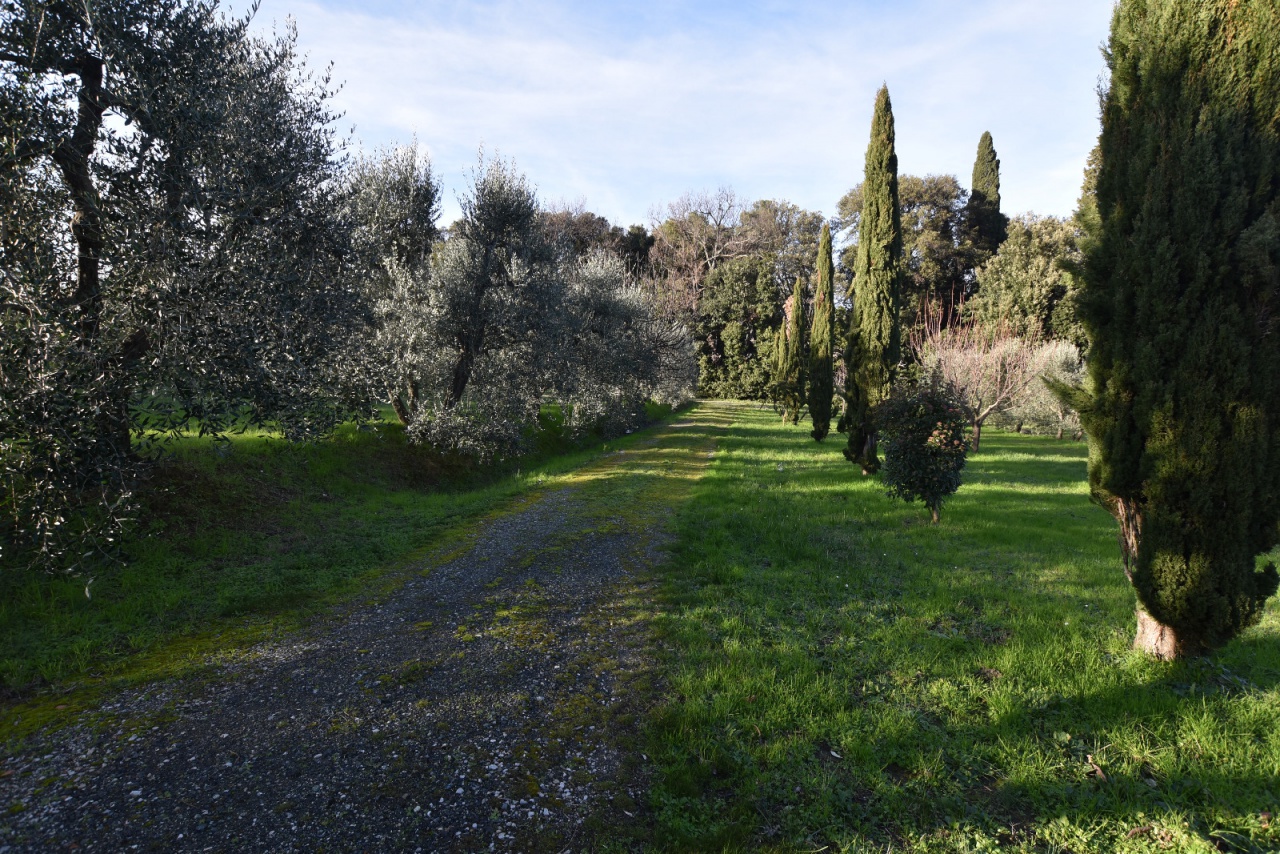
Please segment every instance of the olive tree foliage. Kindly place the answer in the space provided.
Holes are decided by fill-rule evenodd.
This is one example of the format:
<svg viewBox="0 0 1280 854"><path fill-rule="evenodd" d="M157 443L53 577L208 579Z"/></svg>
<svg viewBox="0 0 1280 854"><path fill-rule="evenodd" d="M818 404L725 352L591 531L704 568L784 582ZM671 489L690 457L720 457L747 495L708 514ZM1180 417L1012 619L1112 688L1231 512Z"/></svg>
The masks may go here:
<svg viewBox="0 0 1280 854"><path fill-rule="evenodd" d="M205 434L270 422L296 437L326 429L339 414L361 404L357 391L343 384L341 358L355 329L345 321L359 301L340 273L345 241L332 216L335 161L327 76L311 77L296 56L293 30L266 41L247 35L248 19L229 20L211 2L112 0L91 4L8 0L0 4L0 189L4 197L1 376L0 457L4 477L0 539L16 559L50 568L73 568L107 551L128 517L130 485L141 464L135 442L196 423Z"/></svg>
<svg viewBox="0 0 1280 854"><path fill-rule="evenodd" d="M1051 435L1058 439L1070 438L1076 440L1083 439L1083 433L1078 414L1069 403L1054 392L1053 388L1063 384L1074 387L1086 382L1086 368L1081 349L1071 342L1052 339L1040 345L1035 361L1039 372L1037 377L1007 410L994 414L988 421L992 426L1017 432L1039 435Z"/></svg>
<svg viewBox="0 0 1280 854"><path fill-rule="evenodd" d="M547 225L533 187L511 162L495 159L480 162L469 190L461 197L462 218L451 227L449 238L435 244L425 264L386 263L388 289L375 304L376 339L411 439L445 451L483 458L520 452L545 401L559 401L573 428L612 431L636 423L648 398L678 403L692 386L692 346L684 327L660 318L648 296L633 281L625 257L598 248L581 257ZM420 168L419 185L431 184Z"/></svg>
<svg viewBox="0 0 1280 854"><path fill-rule="evenodd" d="M463 217L451 227L450 238L434 247L427 267L397 270L395 292L377 306L387 342L396 348L397 369L413 392L408 436L441 449L482 456L517 449L524 428L535 419L543 392L549 387L556 368L544 356L555 352L557 312L564 299L564 286L553 247L540 227L538 203L534 189L511 164L495 159L478 165L471 188L460 198Z"/></svg>
<svg viewBox="0 0 1280 854"><path fill-rule="evenodd" d="M560 356L565 363L552 391L567 414L566 423L577 432L593 431L612 436L637 425L644 415L644 403L649 400L673 406L690 398L697 377L689 331L683 325L659 314L650 297L631 276L631 260L626 253L598 250L583 258L576 259L568 271L564 310L568 320Z"/></svg>
<svg viewBox="0 0 1280 854"><path fill-rule="evenodd" d="M426 304L432 246L439 236L440 186L432 171L429 159L418 152L416 142L353 160L344 174L342 213L351 233L353 274L359 279L371 315L364 318L373 330L350 355L349 366L360 375L378 398L388 400L400 421L407 426L416 418L421 392L424 354L429 351L419 313ZM371 338L372 347L362 343Z"/></svg>

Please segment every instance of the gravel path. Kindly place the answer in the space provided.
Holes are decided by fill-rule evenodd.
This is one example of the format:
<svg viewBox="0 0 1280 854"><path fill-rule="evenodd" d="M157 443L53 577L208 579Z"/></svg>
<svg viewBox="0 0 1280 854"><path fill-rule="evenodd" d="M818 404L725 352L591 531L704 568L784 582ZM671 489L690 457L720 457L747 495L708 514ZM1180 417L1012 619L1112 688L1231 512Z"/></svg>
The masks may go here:
<svg viewBox="0 0 1280 854"><path fill-rule="evenodd" d="M647 764L639 738L642 717L660 693L647 625L653 580L649 571L661 558L669 510L710 460L716 430L727 422L728 409L706 405L626 452L614 454L576 473L570 486L542 493L483 522L424 562L421 572L384 600L340 609L296 633L214 661L201 676L124 690L76 725L40 735L8 753L0 764L0 851L556 851L593 849L603 835L624 845L645 835Z"/></svg>

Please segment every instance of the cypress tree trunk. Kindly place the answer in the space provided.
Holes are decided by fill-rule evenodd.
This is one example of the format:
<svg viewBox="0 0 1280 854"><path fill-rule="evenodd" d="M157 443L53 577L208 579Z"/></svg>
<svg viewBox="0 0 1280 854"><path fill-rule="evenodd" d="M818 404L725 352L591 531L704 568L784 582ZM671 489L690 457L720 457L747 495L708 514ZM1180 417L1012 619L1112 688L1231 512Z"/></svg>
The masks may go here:
<svg viewBox="0 0 1280 854"><path fill-rule="evenodd" d="M1114 13L1108 57L1112 80L1103 107L1095 217L1087 245L1081 311L1091 339L1092 399L1075 390L1091 446L1089 478L1093 494L1119 521L1123 565L1139 600L1135 646L1166 659L1221 645L1257 621L1280 579L1273 564L1258 571L1255 558L1276 546L1280 507L1280 315L1280 102L1280 9L1273 3L1230 0L1122 0Z"/></svg>
<svg viewBox="0 0 1280 854"><path fill-rule="evenodd" d="M832 345L834 336L834 312L832 244L829 224L824 223L821 234L817 262L817 279L810 330L808 396L809 412L813 427L811 434L816 441L823 441L830 429L834 376Z"/></svg>
<svg viewBox="0 0 1280 854"><path fill-rule="evenodd" d="M1006 237L1008 220L1000 211L1000 193L999 162L990 132L984 132L980 139L973 169L971 194L967 207L969 226L973 242L984 260L994 254Z"/></svg>
<svg viewBox="0 0 1280 854"><path fill-rule="evenodd" d="M882 87L877 95L866 159L859 241L855 261L853 307L846 358L848 381L846 396L848 403L848 446L843 450L847 459L861 466L864 474L874 473L879 467L871 411L888 392L900 355L899 307L903 273L902 262L903 247L892 109L887 87Z"/></svg>

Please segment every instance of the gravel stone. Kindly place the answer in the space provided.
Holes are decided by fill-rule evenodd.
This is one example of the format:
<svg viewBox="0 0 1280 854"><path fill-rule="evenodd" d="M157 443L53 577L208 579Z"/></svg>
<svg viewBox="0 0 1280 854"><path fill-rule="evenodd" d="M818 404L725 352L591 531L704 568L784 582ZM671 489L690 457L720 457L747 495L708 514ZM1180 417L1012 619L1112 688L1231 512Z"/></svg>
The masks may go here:
<svg viewBox="0 0 1280 854"><path fill-rule="evenodd" d="M563 851L589 849L597 835L647 823L648 760L639 751L638 722L660 692L645 617L655 583L648 570L663 557L665 501L600 501L638 467L661 493L662 467L653 454L705 467L709 438L693 453L654 446L687 423L672 425L626 454L609 455L590 469L606 475L542 494L475 527L467 542L442 547L402 587L382 600L338 608L299 631L211 661L198 676L123 689L76 723L5 747L0 775L0 853L46 851Z"/></svg>

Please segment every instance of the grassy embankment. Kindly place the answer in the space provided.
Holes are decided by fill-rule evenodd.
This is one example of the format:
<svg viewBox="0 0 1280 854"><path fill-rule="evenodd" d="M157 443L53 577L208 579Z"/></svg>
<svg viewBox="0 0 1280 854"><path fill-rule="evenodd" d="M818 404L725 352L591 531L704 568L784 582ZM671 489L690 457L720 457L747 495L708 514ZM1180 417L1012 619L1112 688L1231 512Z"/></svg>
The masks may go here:
<svg viewBox="0 0 1280 854"><path fill-rule="evenodd" d="M139 679L176 675L199 665L209 653L243 646L295 625L311 613L344 598L394 585L424 552L461 525L562 476L599 455L602 449L628 447L638 436L576 447L564 438L552 413L546 413L533 457L481 469L408 445L399 424L384 423L365 431L346 426L325 442L296 446L257 432L233 437L223 448L195 437L178 442L171 459L159 466L143 491L142 523L124 547L128 562L95 573L86 598L86 576L59 578L19 569L0 571L0 695L20 700L40 688L58 693L116 678ZM56 699L70 713L92 699L92 690ZM0 740L12 733L8 714L0 714ZM668 408L650 407L650 417L666 417Z"/></svg>
<svg viewBox="0 0 1280 854"><path fill-rule="evenodd" d="M679 517L682 537L668 577L669 608L658 622L670 645L670 697L650 728L650 751L659 767L653 799L661 843L679 850L1191 851L1280 849L1280 608L1273 600L1262 624L1210 658L1159 664L1131 651L1133 597L1120 571L1113 522L1086 496L1084 446L1045 438L991 433L968 465L964 485L932 527L922 506L890 502L877 480L862 478L840 455L838 434L820 445L758 408L744 406Z"/></svg>

